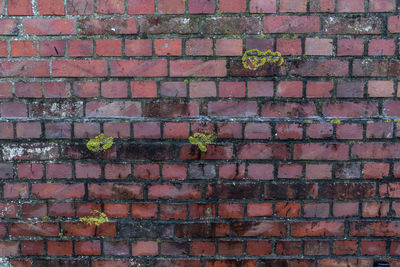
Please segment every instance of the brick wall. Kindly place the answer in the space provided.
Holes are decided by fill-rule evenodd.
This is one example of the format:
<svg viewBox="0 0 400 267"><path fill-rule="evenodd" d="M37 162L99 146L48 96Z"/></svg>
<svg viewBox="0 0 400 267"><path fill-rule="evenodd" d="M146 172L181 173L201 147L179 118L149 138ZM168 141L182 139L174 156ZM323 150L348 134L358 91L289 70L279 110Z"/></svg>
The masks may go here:
<svg viewBox="0 0 400 267"><path fill-rule="evenodd" d="M372 266L374 260L382 259L400 267L400 142L400 92L397 78L400 74L399 47L400 20L396 0L0 0L0 266L37 266L160 266L215 267L244 266L301 267ZM244 69L241 59L244 51L252 49L279 51L285 59L282 66L267 63L256 70ZM203 153L188 141L189 135L207 130L213 132L219 138ZM86 146L88 140L100 134L114 137L114 145L106 152L91 152ZM94 210L104 211L110 221L98 226L83 224L79 219Z"/></svg>

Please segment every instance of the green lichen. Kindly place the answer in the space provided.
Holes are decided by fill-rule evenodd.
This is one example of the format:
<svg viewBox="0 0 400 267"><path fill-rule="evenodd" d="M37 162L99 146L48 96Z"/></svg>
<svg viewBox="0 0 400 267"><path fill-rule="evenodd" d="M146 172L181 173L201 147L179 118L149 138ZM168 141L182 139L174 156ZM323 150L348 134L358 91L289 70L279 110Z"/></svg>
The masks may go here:
<svg viewBox="0 0 400 267"><path fill-rule="evenodd" d="M275 64L278 66L282 66L284 62L284 60L280 52L276 51L277 52L273 52L270 50L263 52L257 49L252 49L245 52L242 57L242 61L243 67L251 70L255 70L262 66L266 63Z"/></svg>
<svg viewBox="0 0 400 267"><path fill-rule="evenodd" d="M333 124L340 124L341 122L339 119L335 118L331 120L330 123Z"/></svg>
<svg viewBox="0 0 400 267"><path fill-rule="evenodd" d="M400 123L400 119L393 119L393 122L398 123Z"/></svg>
<svg viewBox="0 0 400 267"><path fill-rule="evenodd" d="M106 214L97 210L94 210L90 213L94 215L98 214L97 215L96 217L83 217L79 218L79 221L89 225L96 224L94 225L98 226L106 222L108 222L108 218Z"/></svg>
<svg viewBox="0 0 400 267"><path fill-rule="evenodd" d="M213 133L206 132L204 133L194 133L192 137L191 135L189 138L189 142L194 145L197 145L202 152L206 152L207 150L207 145L214 143L215 137Z"/></svg>
<svg viewBox="0 0 400 267"><path fill-rule="evenodd" d="M46 216L44 216L43 218L42 216L42 221L45 222L46 222L50 221L50 217Z"/></svg>
<svg viewBox="0 0 400 267"><path fill-rule="evenodd" d="M104 151L110 148L113 144L113 137L104 138L104 134L100 134L94 138L90 139L86 145L89 150L95 152Z"/></svg>

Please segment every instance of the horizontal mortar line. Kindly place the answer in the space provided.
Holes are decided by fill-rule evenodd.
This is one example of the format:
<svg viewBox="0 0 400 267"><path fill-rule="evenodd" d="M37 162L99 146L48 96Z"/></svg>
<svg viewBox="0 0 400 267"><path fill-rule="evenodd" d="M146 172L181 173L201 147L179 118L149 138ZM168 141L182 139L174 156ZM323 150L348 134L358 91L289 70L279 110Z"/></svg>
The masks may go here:
<svg viewBox="0 0 400 267"><path fill-rule="evenodd" d="M211 121L234 122L283 122L292 123L301 122L306 124L310 124L318 122L324 122L331 123L331 119L337 119L343 122L368 122L378 120L400 120L400 117L385 116L367 117L351 117L353 118L345 117L319 117L319 116L300 118L279 118L249 117L237 117L217 116L181 117L174 118L172 117L168 118L148 117L136 117L120 116L118 117L77 117L73 118L55 117L50 117L4 118L0 118L0 122L40 121L60 121L73 122L77 121L82 122L87 122L125 120L129 120L129 122L142 121L170 122L205 121L213 122Z"/></svg>

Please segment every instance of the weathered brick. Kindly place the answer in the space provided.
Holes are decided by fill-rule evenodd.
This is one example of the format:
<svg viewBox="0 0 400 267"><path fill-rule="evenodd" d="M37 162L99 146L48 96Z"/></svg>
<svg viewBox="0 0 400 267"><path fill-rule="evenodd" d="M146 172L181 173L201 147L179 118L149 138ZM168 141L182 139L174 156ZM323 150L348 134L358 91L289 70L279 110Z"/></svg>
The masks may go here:
<svg viewBox="0 0 400 267"><path fill-rule="evenodd" d="M77 28L80 34L85 35L94 35L115 34L124 34L122 35L131 34L137 34L137 18L129 18L109 17L106 18L87 18L79 19L78 22Z"/></svg>
<svg viewBox="0 0 400 267"><path fill-rule="evenodd" d="M179 32L181 34L194 34L199 32L199 19L194 17L188 18L173 17L163 16L154 16L152 17L145 17L141 18L140 25L140 32L144 33L161 34L171 34Z"/></svg>
<svg viewBox="0 0 400 267"><path fill-rule="evenodd" d="M67 0L67 13L70 15L89 15L94 14L94 0L87 0L83 1L79 0Z"/></svg>
<svg viewBox="0 0 400 267"><path fill-rule="evenodd" d="M0 19L0 35L18 35L19 31L18 26L18 21L15 19Z"/></svg>
<svg viewBox="0 0 400 267"><path fill-rule="evenodd" d="M233 34L241 34L245 33L250 34L257 34L261 32L261 30L259 18L253 17L218 17L214 18L206 18L203 23L202 28L202 32L205 34L216 35L220 34L224 35Z"/></svg>
<svg viewBox="0 0 400 267"><path fill-rule="evenodd" d="M263 19L264 27L264 33L311 33L320 31L320 18L317 16L268 16Z"/></svg>
<svg viewBox="0 0 400 267"><path fill-rule="evenodd" d="M362 17L357 15L351 18L340 17L336 17L332 16L326 18L322 18L322 31L326 34L350 34L354 35L359 34L381 34L383 26L382 21L379 17L371 16L366 17Z"/></svg>

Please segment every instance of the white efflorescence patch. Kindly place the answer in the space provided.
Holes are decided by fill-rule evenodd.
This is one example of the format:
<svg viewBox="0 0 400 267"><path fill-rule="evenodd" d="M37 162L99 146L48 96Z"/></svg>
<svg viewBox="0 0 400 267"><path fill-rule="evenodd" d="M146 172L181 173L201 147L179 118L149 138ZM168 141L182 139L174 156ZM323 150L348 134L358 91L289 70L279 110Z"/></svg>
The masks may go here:
<svg viewBox="0 0 400 267"><path fill-rule="evenodd" d="M6 160L12 160L25 154L46 155L53 149L54 149L54 146L49 146L28 148L20 147L13 145L4 145L2 150L3 154L3 159Z"/></svg>
<svg viewBox="0 0 400 267"><path fill-rule="evenodd" d="M11 263L10 263L8 258L4 257L0 257L0 267L12 267Z"/></svg>

